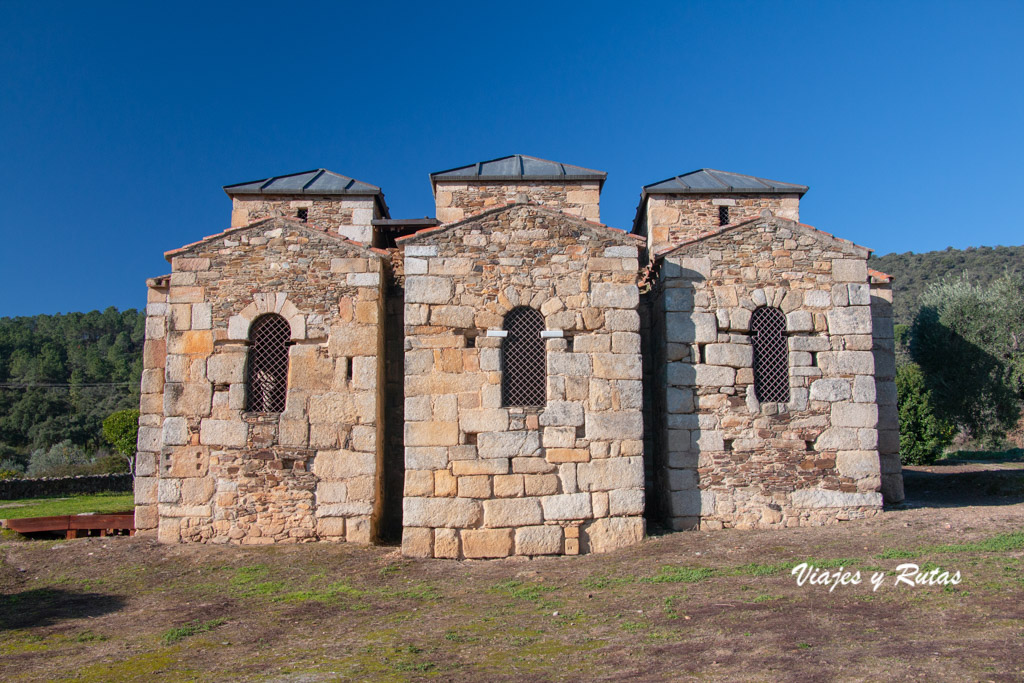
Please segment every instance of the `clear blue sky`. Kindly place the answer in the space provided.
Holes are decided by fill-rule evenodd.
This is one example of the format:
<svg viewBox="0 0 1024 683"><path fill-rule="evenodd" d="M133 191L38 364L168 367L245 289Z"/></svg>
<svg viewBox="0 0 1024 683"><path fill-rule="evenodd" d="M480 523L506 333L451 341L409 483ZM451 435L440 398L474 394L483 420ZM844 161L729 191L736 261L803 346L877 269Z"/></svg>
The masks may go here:
<svg viewBox="0 0 1024 683"><path fill-rule="evenodd" d="M231 207L220 186L322 166L383 187L394 218L434 214L427 173L518 152L608 171L601 219L628 230L642 185L704 166L810 185L800 216L806 222L884 253L1024 242L1020 197L1024 183L1024 2L911 2L435 3L65 3L0 1L0 232L0 316L143 306L144 278L169 272L161 253L228 227Z"/></svg>

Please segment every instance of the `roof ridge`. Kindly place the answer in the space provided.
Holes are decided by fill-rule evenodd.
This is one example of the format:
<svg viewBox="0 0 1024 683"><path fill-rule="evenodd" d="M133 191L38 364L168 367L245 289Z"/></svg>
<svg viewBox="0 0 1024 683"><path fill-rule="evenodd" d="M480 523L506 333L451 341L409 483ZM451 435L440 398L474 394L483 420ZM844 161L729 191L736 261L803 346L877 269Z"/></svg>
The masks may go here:
<svg viewBox="0 0 1024 683"><path fill-rule="evenodd" d="M694 177L702 174L718 183L722 184L726 191L745 190L727 182L721 176L733 176L747 179L755 182L759 187L746 188L746 191L767 191L771 192L788 191L804 193L810 188L805 185L775 180L752 175L712 168L703 167L698 169L644 185L642 189L646 192L651 189L669 182L675 180L690 190L699 191L715 191L711 188L700 188L685 180L689 177Z"/></svg>
<svg viewBox="0 0 1024 683"><path fill-rule="evenodd" d="M459 226L484 217L517 207L533 208L550 215L561 216L580 223L584 223L591 227L612 231L620 234L626 238L643 241L643 238L627 231L617 228L570 213L555 207L531 202L507 202L501 205L490 208L480 213L450 223L424 228L413 233L396 238L396 243L402 243L407 240L424 234L446 230L453 227Z"/></svg>
<svg viewBox="0 0 1024 683"><path fill-rule="evenodd" d="M312 179L303 186L303 190L307 189L310 186L318 179L324 175L327 172L326 169L321 168L313 177Z"/></svg>
<svg viewBox="0 0 1024 683"><path fill-rule="evenodd" d="M735 223L725 225L712 230L704 231L689 239L665 249L654 255L654 259L660 259L677 250L738 228L746 226L761 220L774 221L781 221L826 237L836 242L849 245L857 249L865 250L870 255L874 250L849 240L837 237L833 234L796 220L775 215L769 212L769 215L760 215Z"/></svg>
<svg viewBox="0 0 1024 683"><path fill-rule="evenodd" d="M290 226L303 229L364 250L386 255L385 251L357 242L324 228L286 216L268 216L241 226L231 226L218 233L206 236L201 239L171 250L164 252L164 257L169 261L175 256L201 244L216 239L225 237L238 232L277 222L285 222Z"/></svg>
<svg viewBox="0 0 1024 683"><path fill-rule="evenodd" d="M297 172L277 175L261 179L225 185L221 188L230 196L238 194L320 194L324 195L341 194L366 195L384 195L380 187L344 174L321 167ZM307 176L309 177L299 185L294 183L289 186L288 180Z"/></svg>
<svg viewBox="0 0 1024 683"><path fill-rule="evenodd" d="M519 178L542 177L560 177L567 178L585 176L592 176L596 179L603 179L607 177L606 172L581 166L525 154L515 153L433 172L429 174L432 182L438 178L458 171L473 170L474 174L453 175L449 177L465 179L478 178L488 178L492 176L485 172L485 166L499 162L511 162L515 169L512 173L496 173L493 177L510 177ZM531 173L526 170L526 160L552 166L551 173Z"/></svg>

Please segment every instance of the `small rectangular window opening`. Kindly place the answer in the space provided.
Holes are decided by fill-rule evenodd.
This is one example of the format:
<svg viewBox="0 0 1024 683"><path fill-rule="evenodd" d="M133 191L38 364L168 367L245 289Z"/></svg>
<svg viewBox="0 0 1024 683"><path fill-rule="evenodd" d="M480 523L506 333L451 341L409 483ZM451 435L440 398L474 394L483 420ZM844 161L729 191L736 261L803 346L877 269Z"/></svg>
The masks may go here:
<svg viewBox="0 0 1024 683"><path fill-rule="evenodd" d="M306 221L308 217L308 208L299 208L296 213L297 218L302 221Z"/></svg>
<svg viewBox="0 0 1024 683"><path fill-rule="evenodd" d="M719 206L718 211L719 225L721 226L728 225L730 220L729 211L729 206Z"/></svg>

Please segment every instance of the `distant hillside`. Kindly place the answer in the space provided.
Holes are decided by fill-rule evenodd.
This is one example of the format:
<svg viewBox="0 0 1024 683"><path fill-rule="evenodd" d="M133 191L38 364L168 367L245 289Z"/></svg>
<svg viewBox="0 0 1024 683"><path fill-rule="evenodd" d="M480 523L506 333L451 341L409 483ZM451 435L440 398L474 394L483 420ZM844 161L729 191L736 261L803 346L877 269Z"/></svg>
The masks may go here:
<svg viewBox="0 0 1024 683"><path fill-rule="evenodd" d="M1005 271L1024 272L1024 246L972 247L962 250L950 248L938 252L888 254L880 257L872 256L869 261L869 267L894 276L894 304L896 324L910 324L918 308L919 298L928 285L948 277L957 277L966 270L973 281L984 284L998 277Z"/></svg>
<svg viewBox="0 0 1024 683"><path fill-rule="evenodd" d="M94 447L102 445L101 421L115 410L138 407L145 315L133 309L121 311L109 307L104 311L23 317L0 317L0 460L10 457L24 462L33 449L45 448L67 439L79 446Z"/></svg>

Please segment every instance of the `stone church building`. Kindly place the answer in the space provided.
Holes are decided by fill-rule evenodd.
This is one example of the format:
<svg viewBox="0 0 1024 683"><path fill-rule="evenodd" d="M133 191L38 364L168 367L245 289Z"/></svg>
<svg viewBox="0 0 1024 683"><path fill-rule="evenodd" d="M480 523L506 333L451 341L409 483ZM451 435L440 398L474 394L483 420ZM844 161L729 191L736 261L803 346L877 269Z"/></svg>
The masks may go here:
<svg viewBox="0 0 1024 683"><path fill-rule="evenodd" d="M650 523L678 530L816 525L869 516L903 497L899 463L890 278L867 268L868 249L798 222L804 186L705 169L644 186L631 231L600 223L600 197L606 173L520 154L431 174L436 219L392 219L381 188L322 169L224 187L232 203L230 228L167 253L173 272L149 281L136 484L136 527L164 542L269 543L326 540L366 543L401 537L402 552L411 557L484 558L601 552L639 542Z"/></svg>

